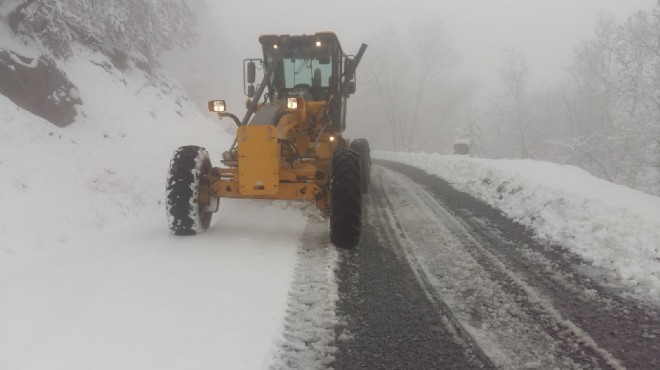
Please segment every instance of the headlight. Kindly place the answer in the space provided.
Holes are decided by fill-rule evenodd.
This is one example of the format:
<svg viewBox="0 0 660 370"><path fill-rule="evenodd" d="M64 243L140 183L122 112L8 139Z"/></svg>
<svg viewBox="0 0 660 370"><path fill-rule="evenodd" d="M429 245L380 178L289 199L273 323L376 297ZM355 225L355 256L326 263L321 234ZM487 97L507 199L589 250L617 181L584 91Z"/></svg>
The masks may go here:
<svg viewBox="0 0 660 370"><path fill-rule="evenodd" d="M298 107L298 98L294 97L289 97L287 100L287 108L290 109L297 109Z"/></svg>
<svg viewBox="0 0 660 370"><path fill-rule="evenodd" d="M209 101L208 105L209 111L221 113L226 111L226 107L225 102L224 100L212 100L214 101Z"/></svg>

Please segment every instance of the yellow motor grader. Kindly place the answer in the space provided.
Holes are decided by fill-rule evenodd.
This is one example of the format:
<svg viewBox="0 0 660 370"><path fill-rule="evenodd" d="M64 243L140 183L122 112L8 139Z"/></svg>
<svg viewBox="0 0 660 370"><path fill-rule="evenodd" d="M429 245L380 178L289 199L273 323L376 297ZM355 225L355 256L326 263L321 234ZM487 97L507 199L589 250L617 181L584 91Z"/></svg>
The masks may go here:
<svg viewBox="0 0 660 370"><path fill-rule="evenodd" d="M213 100L208 103L209 109L220 117L230 117L237 126L236 138L231 148L222 154L222 167L212 167L207 150L197 146L183 146L175 152L168 172L166 205L170 230L177 235L192 235L202 232L209 227L212 214L218 210L220 198L278 199L315 202L318 209L330 218L330 239L337 247L352 248L359 242L361 229L362 195L368 191L371 162L369 144L364 138L351 141L341 135L346 127L346 113L347 99L356 89L355 71L367 47L364 43L355 56L345 55L335 33L324 32L311 35L263 35L259 39L263 49L263 59L247 59L243 61L244 79L244 93L248 96L247 111L242 120L228 111L224 100ZM255 86L257 70L263 71L263 80Z"/></svg>

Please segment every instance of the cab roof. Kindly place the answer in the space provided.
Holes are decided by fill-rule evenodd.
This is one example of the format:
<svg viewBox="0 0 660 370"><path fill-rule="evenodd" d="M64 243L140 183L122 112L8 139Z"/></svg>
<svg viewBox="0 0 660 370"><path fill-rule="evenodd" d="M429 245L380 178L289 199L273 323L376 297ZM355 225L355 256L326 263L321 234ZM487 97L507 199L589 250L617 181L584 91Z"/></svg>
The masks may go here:
<svg viewBox="0 0 660 370"><path fill-rule="evenodd" d="M259 42L264 46L269 46L275 44L286 44L292 39L303 43L320 41L323 43L330 43L335 45L340 51L343 56L343 52L338 39L334 32L319 32L312 35L287 35L289 34L281 35L275 35L269 34L259 36Z"/></svg>

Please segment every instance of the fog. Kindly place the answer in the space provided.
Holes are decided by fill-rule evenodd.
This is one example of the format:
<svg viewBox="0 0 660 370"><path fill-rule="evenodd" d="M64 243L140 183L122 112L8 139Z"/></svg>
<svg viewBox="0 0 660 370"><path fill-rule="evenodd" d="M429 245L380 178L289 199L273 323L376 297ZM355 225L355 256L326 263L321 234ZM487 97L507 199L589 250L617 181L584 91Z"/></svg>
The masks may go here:
<svg viewBox="0 0 660 370"><path fill-rule="evenodd" d="M651 10L656 4L655 0L451 0L397 2L336 0L331 2L286 1L273 2L222 1L208 6L200 23L200 36L190 51L169 56L167 65L178 70L193 98L203 105L210 98L227 100L230 111L241 115L245 112L242 75L242 59L260 56L261 52L257 37L262 34L310 34L321 31L334 31L338 36L346 53L354 55L362 41L370 45L358 70L358 91L349 101L348 137L368 137L375 149L420 150L448 153L466 119L468 110L480 110L503 90L500 71L504 62L504 50L513 48L522 56L528 70L529 91L559 84L567 75L567 69L580 43L593 37L598 17L610 13L620 22L639 10ZM388 129L382 107L384 103L377 95L368 75L377 66L387 42L389 32L400 35L400 43L392 42L390 53L399 54L403 73L411 73L416 66L405 48L412 41L410 30L421 24L440 24L438 36L446 39L457 62L448 66L445 77L439 78L424 96L431 99L424 104L438 106L435 112L423 112L416 117L421 121L432 123L430 128L420 128L408 138L399 138L399 143L392 137L402 135ZM407 106L412 104L404 88L398 111L387 119L409 119ZM431 44L436 41L432 36L420 41ZM453 90L461 98L451 97ZM437 102L432 101L435 93L439 97ZM220 123L231 127L230 121Z"/></svg>
<svg viewBox="0 0 660 370"><path fill-rule="evenodd" d="M257 37L262 34L309 34L321 31L333 31L337 33L346 53L355 53L362 42L368 42L385 27L408 28L416 22L432 19L442 23L454 47L461 58L461 70L472 77L479 86L480 97L494 92L499 79L497 71L502 58L501 49L515 47L526 56L534 76L533 83L539 85L561 79L565 72L565 66L576 44L592 34L597 16L602 12L609 12L621 19L638 10L648 10L655 4L655 0L454 0L391 2L371 0L350 1L344 0L304 2L287 0L274 2L257 1L253 2L231 0L210 4L200 24L200 38L194 49L195 63L204 58L202 65L214 68L205 74L204 85L197 87L207 91L214 91L234 103L241 97L235 93L242 85L241 61L245 58L259 56L261 52ZM218 65L228 69L220 71Z"/></svg>

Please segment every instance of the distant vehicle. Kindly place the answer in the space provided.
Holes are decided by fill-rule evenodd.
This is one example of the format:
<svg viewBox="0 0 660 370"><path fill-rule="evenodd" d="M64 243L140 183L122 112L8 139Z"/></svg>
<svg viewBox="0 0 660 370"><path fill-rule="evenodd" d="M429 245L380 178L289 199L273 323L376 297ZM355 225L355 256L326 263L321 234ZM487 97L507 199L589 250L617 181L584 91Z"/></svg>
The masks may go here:
<svg viewBox="0 0 660 370"><path fill-rule="evenodd" d="M453 146L453 150L454 154L461 155L469 155L470 148L470 144L469 139L458 139L454 141Z"/></svg>
<svg viewBox="0 0 660 370"><path fill-rule="evenodd" d="M247 111L242 121L227 111L225 100L213 100L208 103L209 110L221 116L233 119L238 127L235 142L222 158L223 167L212 167L207 150L197 146L185 146L178 149L171 161L167 184L167 209L170 230L177 235L192 235L203 231L209 227L212 214L219 209L219 198L241 198L313 201L321 212L330 218L330 239L337 247L352 248L358 243L361 231L362 194L368 191L371 164L369 142L365 139L350 140L341 135L346 127L346 99L356 91L355 71L367 47L364 43L354 58L344 54L336 35L330 31L311 35L264 35L259 38L263 51L263 59L244 59L244 93L250 98ZM255 86L257 68L264 73L263 81Z"/></svg>

